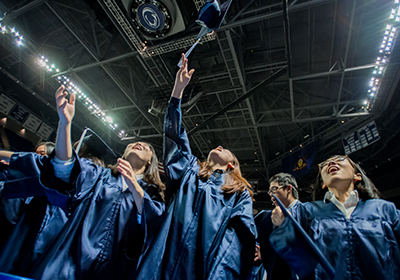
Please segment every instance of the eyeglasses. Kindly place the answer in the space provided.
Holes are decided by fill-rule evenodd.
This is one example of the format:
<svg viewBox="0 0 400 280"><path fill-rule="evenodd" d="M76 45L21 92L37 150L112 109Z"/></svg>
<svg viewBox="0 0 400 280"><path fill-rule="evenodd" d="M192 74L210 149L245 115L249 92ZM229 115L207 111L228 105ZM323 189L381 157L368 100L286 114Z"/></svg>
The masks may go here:
<svg viewBox="0 0 400 280"><path fill-rule="evenodd" d="M334 162L341 162L349 158L348 157L347 155L344 156L335 156L324 161L318 164L319 169L320 173L321 171L324 167L328 165L328 163L333 161Z"/></svg>
<svg viewBox="0 0 400 280"><path fill-rule="evenodd" d="M268 193L270 196L274 193L276 193L279 188L284 188L287 186L275 186L271 187L268 191Z"/></svg>

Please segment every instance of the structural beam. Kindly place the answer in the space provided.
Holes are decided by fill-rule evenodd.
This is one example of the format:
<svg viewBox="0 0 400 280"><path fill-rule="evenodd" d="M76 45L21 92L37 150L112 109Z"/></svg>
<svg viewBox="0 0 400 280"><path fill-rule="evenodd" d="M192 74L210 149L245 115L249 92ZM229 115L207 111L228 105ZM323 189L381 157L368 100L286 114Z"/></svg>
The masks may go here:
<svg viewBox="0 0 400 280"><path fill-rule="evenodd" d="M264 85L270 84L271 83L281 76L286 73L286 67L283 67L278 71L274 73L269 77L262 82L257 85L246 93L226 106L221 110L187 133L190 135L200 130L200 128L204 127L205 126L212 121L229 110L229 109L245 100L254 94L255 94L257 89Z"/></svg>
<svg viewBox="0 0 400 280"><path fill-rule="evenodd" d="M257 23L257 22L274 18L283 16L283 11L276 11L278 12L267 13L261 14L256 16L234 21L221 26L218 31L220 31L237 27L244 25L253 23ZM293 12L301 10L306 9L319 5L325 4L336 1L337 0L316 0L312 1L309 1L291 6L290 5L289 12Z"/></svg>
<svg viewBox="0 0 400 280"><path fill-rule="evenodd" d="M158 126L151 120L147 114L130 96L124 85L121 84L118 80L115 74L103 64L100 65L107 74L113 81L127 98L138 110L143 116L153 127L160 135L162 132ZM65 20L55 9L52 5L46 2L46 5L52 12L57 18L75 38L96 61L98 63L100 62L99 58L95 54L86 44Z"/></svg>
<svg viewBox="0 0 400 280"><path fill-rule="evenodd" d="M350 44L352 36L352 34L354 19L355 14L356 6L357 1L353 0L353 6L351 14L351 20L350 18L349 28L346 47L345 52L343 64L343 68L346 68L347 61L350 48ZM341 78L338 95L337 104L337 110L339 113L339 104L341 97L341 96L343 89L345 74L345 73L343 70L341 77Z"/></svg>
<svg viewBox="0 0 400 280"><path fill-rule="evenodd" d="M323 116L311 118L296 119L295 121L289 120L275 121L273 122L259 123L252 126L247 125L245 126L237 126L230 128L221 128L209 129L197 130L192 133L199 132L197 133L217 132L235 130L242 130L247 129L250 127L258 128L259 127L269 127L283 125L287 125L297 123L312 122L319 121L334 120L340 118L366 117L374 114L370 112L359 112L361 113L346 114L338 116Z"/></svg>
<svg viewBox="0 0 400 280"><path fill-rule="evenodd" d="M374 63L370 64L368 64L354 67L346 68L338 70L334 70L330 71L317 73L304 75L292 77L293 82L294 81L311 79L324 77L337 74L340 74L344 72L348 72L362 70L372 68L373 68L377 65Z"/></svg>
<svg viewBox="0 0 400 280"><path fill-rule="evenodd" d="M5 16L2 20L4 22L8 22L16 18L33 9L37 7L46 2L48 1L46 0L35 0L20 8L12 11Z"/></svg>

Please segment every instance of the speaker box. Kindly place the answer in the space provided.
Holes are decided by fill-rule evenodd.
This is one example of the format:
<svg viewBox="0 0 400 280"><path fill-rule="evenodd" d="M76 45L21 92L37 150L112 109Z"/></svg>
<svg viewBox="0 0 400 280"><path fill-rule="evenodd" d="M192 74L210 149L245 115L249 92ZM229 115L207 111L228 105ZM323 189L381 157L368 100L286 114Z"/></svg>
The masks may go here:
<svg viewBox="0 0 400 280"><path fill-rule="evenodd" d="M194 2L190 0L122 0L123 7L125 8L127 15L132 24L139 34L140 34L147 40L160 40L186 30L190 23L194 21L197 15L197 11Z"/></svg>

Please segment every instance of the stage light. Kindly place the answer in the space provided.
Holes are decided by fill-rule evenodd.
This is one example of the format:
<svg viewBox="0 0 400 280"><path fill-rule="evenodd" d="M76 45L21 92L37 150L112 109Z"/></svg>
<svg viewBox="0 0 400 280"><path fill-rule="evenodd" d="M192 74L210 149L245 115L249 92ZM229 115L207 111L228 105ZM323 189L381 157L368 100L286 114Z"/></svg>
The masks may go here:
<svg viewBox="0 0 400 280"><path fill-rule="evenodd" d="M400 9L399 0L396 0L392 9L389 16L389 24L386 25L386 29L378 52L378 56L375 62L376 66L372 73L372 77L369 83L367 99L363 103L362 109L370 110L374 103L381 84L381 80L390 61L390 57L391 51L394 45L397 35L398 35L397 30L399 24L400 18Z"/></svg>

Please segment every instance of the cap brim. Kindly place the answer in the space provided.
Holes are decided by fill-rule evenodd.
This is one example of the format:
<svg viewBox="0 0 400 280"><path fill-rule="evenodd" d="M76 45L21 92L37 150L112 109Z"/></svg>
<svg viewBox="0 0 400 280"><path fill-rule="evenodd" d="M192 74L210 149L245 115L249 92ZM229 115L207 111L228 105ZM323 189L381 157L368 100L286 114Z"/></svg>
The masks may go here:
<svg viewBox="0 0 400 280"><path fill-rule="evenodd" d="M79 142L77 146L76 153L79 155L81 145L79 144L83 143L86 145L86 149L90 152L90 154L97 157L102 160L106 163L114 163L118 158L117 154L113 151L111 147L93 131L90 128L85 129L80 138Z"/></svg>

